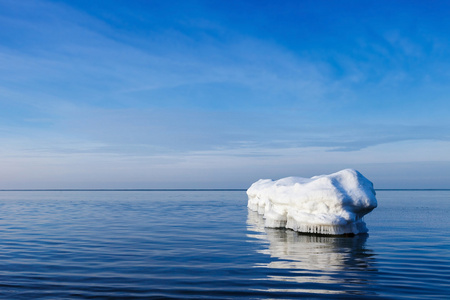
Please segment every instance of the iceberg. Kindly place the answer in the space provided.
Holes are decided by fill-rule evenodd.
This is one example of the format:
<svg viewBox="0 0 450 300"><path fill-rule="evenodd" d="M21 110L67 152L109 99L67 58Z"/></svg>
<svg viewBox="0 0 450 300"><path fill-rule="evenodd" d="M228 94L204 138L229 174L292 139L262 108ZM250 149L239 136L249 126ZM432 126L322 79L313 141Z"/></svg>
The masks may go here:
<svg viewBox="0 0 450 300"><path fill-rule="evenodd" d="M329 175L315 176L311 178L287 177L275 181L268 179L261 179L251 185L247 191L248 199L248 208L262 215L265 220L265 227L274 228L285 228L304 233L330 235L352 235L369 232L362 217L378 206L372 182L355 169L346 169Z"/></svg>

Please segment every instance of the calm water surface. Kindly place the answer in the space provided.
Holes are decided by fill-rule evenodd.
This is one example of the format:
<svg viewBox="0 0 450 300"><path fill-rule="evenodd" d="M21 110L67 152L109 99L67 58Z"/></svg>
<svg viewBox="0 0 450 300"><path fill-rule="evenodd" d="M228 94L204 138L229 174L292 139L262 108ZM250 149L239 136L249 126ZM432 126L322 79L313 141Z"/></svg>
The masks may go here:
<svg viewBox="0 0 450 300"><path fill-rule="evenodd" d="M94 191L15 191L1 191L0 196L0 298L5 299L168 299L227 299L234 298L257 299L332 298L379 299L450 299L450 191L379 191L377 195L379 207L365 218L370 234L352 238L309 236L286 230L263 229L261 217L247 211L245 192L239 191Z"/></svg>

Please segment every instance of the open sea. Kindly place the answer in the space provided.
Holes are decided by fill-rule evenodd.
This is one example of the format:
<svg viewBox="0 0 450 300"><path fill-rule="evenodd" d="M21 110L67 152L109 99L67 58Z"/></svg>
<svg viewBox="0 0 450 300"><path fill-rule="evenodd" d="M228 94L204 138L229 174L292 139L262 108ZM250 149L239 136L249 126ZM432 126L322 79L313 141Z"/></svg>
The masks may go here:
<svg viewBox="0 0 450 300"><path fill-rule="evenodd" d="M0 191L0 299L292 299L303 298L318 299L450 299L450 190L377 190L378 208L364 218L370 234L352 237L333 237L304 235L288 230L264 229L261 217L247 210L247 199L245 191Z"/></svg>

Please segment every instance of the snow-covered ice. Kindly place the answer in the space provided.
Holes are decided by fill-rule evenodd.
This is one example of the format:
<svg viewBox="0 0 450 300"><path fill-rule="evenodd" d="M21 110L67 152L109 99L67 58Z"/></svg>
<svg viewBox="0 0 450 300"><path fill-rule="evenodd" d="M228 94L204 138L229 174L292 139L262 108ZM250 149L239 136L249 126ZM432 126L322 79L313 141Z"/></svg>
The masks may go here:
<svg viewBox="0 0 450 300"><path fill-rule="evenodd" d="M273 228L287 228L306 233L325 234L336 235L366 233L368 230L362 217L378 206L372 182L356 170L352 169L347 169L328 175L315 176L311 178L289 177L274 181L267 179L262 179L252 184L247 191L248 199L248 208L263 215L265 219L265 226Z"/></svg>

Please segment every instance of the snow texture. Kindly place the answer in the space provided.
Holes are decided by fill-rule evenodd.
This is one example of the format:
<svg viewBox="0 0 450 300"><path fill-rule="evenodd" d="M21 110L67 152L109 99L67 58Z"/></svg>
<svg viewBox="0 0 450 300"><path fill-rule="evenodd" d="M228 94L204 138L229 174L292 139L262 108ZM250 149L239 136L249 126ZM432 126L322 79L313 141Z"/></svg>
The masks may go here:
<svg viewBox="0 0 450 300"><path fill-rule="evenodd" d="M354 169L346 169L329 175L315 176L311 178L289 177L274 181L267 179L262 179L252 184L247 191L248 199L248 208L261 214L265 219L265 227L276 228L288 228L299 232L317 234L336 235L366 233L368 230L362 217L378 206L372 182Z"/></svg>

